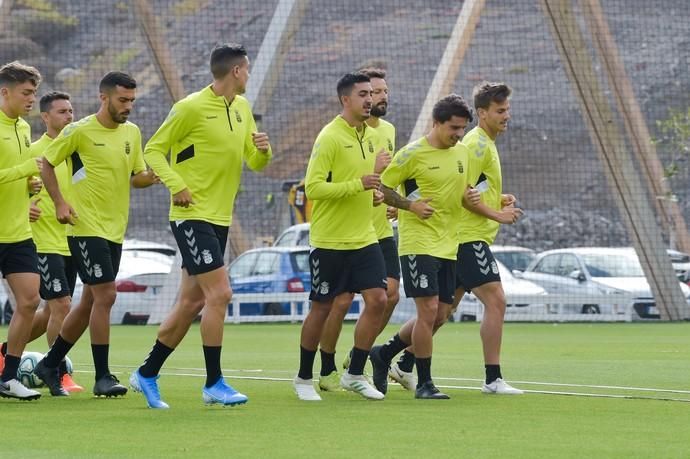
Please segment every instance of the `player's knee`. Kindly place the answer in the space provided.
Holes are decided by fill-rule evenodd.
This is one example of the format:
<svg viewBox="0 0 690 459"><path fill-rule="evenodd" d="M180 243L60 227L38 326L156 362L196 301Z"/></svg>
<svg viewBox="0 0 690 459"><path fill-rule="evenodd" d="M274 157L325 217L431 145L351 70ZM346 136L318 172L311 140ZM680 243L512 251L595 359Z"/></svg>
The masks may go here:
<svg viewBox="0 0 690 459"><path fill-rule="evenodd" d="M213 307L218 306L226 307L231 302L232 296L232 290L228 287L226 288L222 288L214 289L207 298L207 303Z"/></svg>
<svg viewBox="0 0 690 459"><path fill-rule="evenodd" d="M390 289L387 293L387 304L391 307L395 306L399 301L400 299L399 291L396 289Z"/></svg>
<svg viewBox="0 0 690 459"><path fill-rule="evenodd" d="M50 314L55 316L64 318L70 310L71 302L71 297L63 297L58 299L50 301Z"/></svg>
<svg viewBox="0 0 690 459"><path fill-rule="evenodd" d="M40 302L40 298L38 294L34 295L30 295L17 300L17 312L24 314L34 314L38 308Z"/></svg>

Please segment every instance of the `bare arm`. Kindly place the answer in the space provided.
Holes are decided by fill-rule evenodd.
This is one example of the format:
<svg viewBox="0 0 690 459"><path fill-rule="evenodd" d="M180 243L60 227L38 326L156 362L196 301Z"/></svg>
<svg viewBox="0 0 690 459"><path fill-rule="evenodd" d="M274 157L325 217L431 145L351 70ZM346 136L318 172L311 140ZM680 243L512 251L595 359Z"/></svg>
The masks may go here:
<svg viewBox="0 0 690 459"><path fill-rule="evenodd" d="M465 199L462 202L464 207L474 213L503 224L514 224L524 212L520 209L512 206L505 207L498 211L488 206L482 202L477 203L473 203Z"/></svg>
<svg viewBox="0 0 690 459"><path fill-rule="evenodd" d="M74 220L77 216L76 212L64 199L60 191L54 170L54 166L43 157L43 166L41 172L41 176L44 185L55 205L56 211L56 217L59 222L64 224L68 223L74 225L75 221Z"/></svg>
<svg viewBox="0 0 690 459"><path fill-rule="evenodd" d="M381 185L380 190L383 194L384 197L383 202L388 205L396 208L410 211L416 214L421 219L426 219L433 215L434 210L428 203L432 200L429 198L421 199L414 201L404 198L394 190L383 185Z"/></svg>

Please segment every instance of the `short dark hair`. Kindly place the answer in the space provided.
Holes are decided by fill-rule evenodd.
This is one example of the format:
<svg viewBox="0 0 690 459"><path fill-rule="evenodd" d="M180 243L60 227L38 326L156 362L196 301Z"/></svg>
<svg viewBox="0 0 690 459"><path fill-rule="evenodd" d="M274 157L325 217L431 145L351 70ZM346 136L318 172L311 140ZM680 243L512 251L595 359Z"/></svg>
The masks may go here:
<svg viewBox="0 0 690 459"><path fill-rule="evenodd" d="M99 91L102 93L110 92L116 88L116 86L121 86L127 89L135 89L137 85L135 79L131 76L129 74L117 71L113 71L107 73L100 82L99 87Z"/></svg>
<svg viewBox="0 0 690 459"><path fill-rule="evenodd" d="M37 87L40 83L42 78L39 71L34 67L23 64L17 61L12 61L0 67L0 86L12 86L24 83L28 81Z"/></svg>
<svg viewBox="0 0 690 459"><path fill-rule="evenodd" d="M483 81L473 89L473 97L475 109L488 109L491 103L491 102L502 103L511 96L512 90L509 86L504 83L496 83Z"/></svg>
<svg viewBox="0 0 690 459"><path fill-rule="evenodd" d="M219 79L227 75L236 64L238 60L247 56L247 51L243 45L235 43L228 43L224 44L218 45L211 51L210 62L210 69L214 78Z"/></svg>
<svg viewBox="0 0 690 459"><path fill-rule="evenodd" d="M366 82L370 82L370 77L365 74L366 73L359 72L355 73L348 73L344 75L338 80L337 87L337 93L340 101L343 96L349 96L355 84L360 83Z"/></svg>
<svg viewBox="0 0 690 459"><path fill-rule="evenodd" d="M371 79L376 78L385 79L386 77L386 70L382 68L368 67L360 70L360 73L362 73L366 75Z"/></svg>
<svg viewBox="0 0 690 459"><path fill-rule="evenodd" d="M39 103L40 108L40 112L49 112L51 108L53 102L57 100L65 100L70 101L70 96L68 93L57 91L52 91L42 96Z"/></svg>
<svg viewBox="0 0 690 459"><path fill-rule="evenodd" d="M435 122L444 123L448 121L454 116L465 118L471 123L473 119L472 110L464 99L460 95L454 94L450 94L437 101L433 108L432 115Z"/></svg>

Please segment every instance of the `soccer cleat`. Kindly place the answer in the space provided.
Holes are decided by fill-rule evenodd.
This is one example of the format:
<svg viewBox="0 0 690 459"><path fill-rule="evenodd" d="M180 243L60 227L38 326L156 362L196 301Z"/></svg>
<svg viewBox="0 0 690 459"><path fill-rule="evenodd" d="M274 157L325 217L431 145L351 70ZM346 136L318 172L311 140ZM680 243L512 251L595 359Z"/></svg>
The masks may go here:
<svg viewBox="0 0 690 459"><path fill-rule="evenodd" d="M416 389L417 381L416 376L414 372L406 372L400 369L397 363L394 363L388 371L388 375L392 381L395 381L406 389L411 391Z"/></svg>
<svg viewBox="0 0 690 459"><path fill-rule="evenodd" d="M340 385L340 376L337 371L333 371L328 376L319 376L319 388L323 391L330 391L335 392L343 390Z"/></svg>
<svg viewBox="0 0 690 459"><path fill-rule="evenodd" d="M498 378L489 384L484 384L481 390L484 393L488 394L511 395L521 395L525 393L522 390L514 388L507 383L501 378Z"/></svg>
<svg viewBox="0 0 690 459"><path fill-rule="evenodd" d="M62 387L61 379L59 375L59 370L57 367L53 368L49 367L45 364L45 359L41 359L36 366L33 371L34 374L40 378L49 389L52 396L66 396L70 394Z"/></svg>
<svg viewBox="0 0 690 459"><path fill-rule="evenodd" d="M440 390L436 387L432 381L427 381L420 386L416 388L415 393L415 399L434 399L438 400L443 399L450 399L450 397L444 393L440 392Z"/></svg>
<svg viewBox="0 0 690 459"><path fill-rule="evenodd" d="M65 373L61 379L61 384L64 390L66 390L68 393L81 392L85 389L76 383L69 374Z"/></svg>
<svg viewBox="0 0 690 459"><path fill-rule="evenodd" d="M5 363L5 357L0 351L0 375L4 369Z"/></svg>
<svg viewBox="0 0 690 459"><path fill-rule="evenodd" d="M380 391L375 389L367 380L363 375L352 375L348 372L345 372L341 378L340 383L343 388L348 391L356 392L368 399L375 400L383 400L385 396Z"/></svg>
<svg viewBox="0 0 690 459"><path fill-rule="evenodd" d="M320 401L322 400L320 396L316 391L311 380L302 379L296 376L293 381L293 387L299 399L305 401Z"/></svg>
<svg viewBox="0 0 690 459"><path fill-rule="evenodd" d="M385 394L387 391L388 377L390 362L383 359L380 354L382 346L374 346L370 351L369 355L373 370L373 384L380 393Z"/></svg>
<svg viewBox="0 0 690 459"><path fill-rule="evenodd" d="M202 394L203 401L207 404L219 404L232 406L246 403L248 401L248 397L234 389L233 387L225 383L225 379L221 376L212 387L203 387Z"/></svg>
<svg viewBox="0 0 690 459"><path fill-rule="evenodd" d="M0 382L0 397L7 398L12 398L26 401L39 399L41 396L40 392L25 387L21 382L16 379L12 379L6 382Z"/></svg>
<svg viewBox="0 0 690 459"><path fill-rule="evenodd" d="M161 400L160 394L157 382L160 376L158 375L154 377L146 378L141 375L138 369L132 373L129 379L130 386L134 392L141 392L145 397L149 408L156 409L168 409L169 405Z"/></svg>
<svg viewBox="0 0 690 459"><path fill-rule="evenodd" d="M127 388L119 383L119 381L113 374L106 374L98 380L96 382L93 389L94 396L116 397L119 396L124 396L127 392Z"/></svg>

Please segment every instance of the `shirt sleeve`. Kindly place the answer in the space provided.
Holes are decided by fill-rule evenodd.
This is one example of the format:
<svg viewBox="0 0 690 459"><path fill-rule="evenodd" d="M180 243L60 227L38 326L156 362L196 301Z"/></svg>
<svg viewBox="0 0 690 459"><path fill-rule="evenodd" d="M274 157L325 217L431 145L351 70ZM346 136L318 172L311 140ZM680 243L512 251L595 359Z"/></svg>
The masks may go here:
<svg viewBox="0 0 690 459"><path fill-rule="evenodd" d="M75 124L70 124L62 130L58 136L48 146L44 152L45 159L54 167L55 167L63 162L74 152L78 150L80 132Z"/></svg>
<svg viewBox="0 0 690 459"><path fill-rule="evenodd" d="M173 170L167 160L167 158L173 145L186 137L191 130L193 121L191 110L187 105L179 102L173 106L166 119L156 132L149 140L145 147L143 155L146 162L160 178L173 195L187 188L187 185L179 174Z"/></svg>
<svg viewBox="0 0 690 459"><path fill-rule="evenodd" d="M248 120L248 124L243 153L243 158L249 168L254 171L261 171L268 165L272 157L272 150L269 146L269 150L265 153L258 150L252 140L252 133L257 131L255 120L250 109L247 110L245 115Z"/></svg>
<svg viewBox="0 0 690 459"><path fill-rule="evenodd" d="M137 174L146 170L146 164L143 157L141 132L137 126L136 131L136 137L134 142L134 146L132 166L132 173Z"/></svg>
<svg viewBox="0 0 690 459"><path fill-rule="evenodd" d="M409 153L408 155L404 149L394 155L393 159L381 175L381 180L382 184L389 188L394 189L398 188L409 176L408 168L409 160Z"/></svg>
<svg viewBox="0 0 690 459"><path fill-rule="evenodd" d="M328 180L332 173L336 145L327 139L321 139L317 138L308 164L305 182L305 189L307 197L311 200L322 200L337 199L354 195L365 190L360 178L353 179L348 181L334 183Z"/></svg>
<svg viewBox="0 0 690 459"><path fill-rule="evenodd" d="M39 173L38 167L34 158L31 158L23 163L14 167L0 170L0 184L12 182Z"/></svg>

